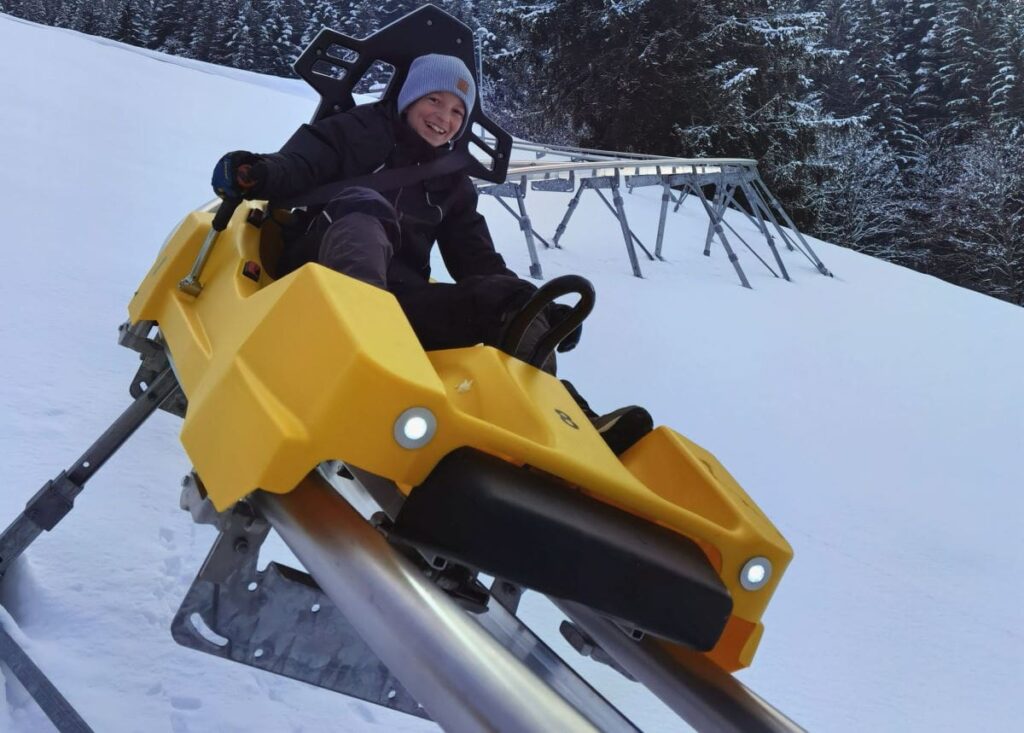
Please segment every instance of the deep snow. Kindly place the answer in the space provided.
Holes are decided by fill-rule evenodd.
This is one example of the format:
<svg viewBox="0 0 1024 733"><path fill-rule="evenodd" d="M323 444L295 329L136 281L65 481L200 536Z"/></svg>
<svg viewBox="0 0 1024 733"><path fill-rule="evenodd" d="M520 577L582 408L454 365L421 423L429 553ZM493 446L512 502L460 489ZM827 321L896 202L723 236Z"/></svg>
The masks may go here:
<svg viewBox="0 0 1024 733"><path fill-rule="evenodd" d="M1024 677L1020 523L1024 411L1024 310L825 243L813 244L836 278L821 277L797 252L785 255L794 282L776 280L743 250L739 256L755 289L743 290L719 247L703 258L704 213L689 204L669 218L665 263L643 262L645 280L632 278L616 222L588 192L563 240L564 250L540 252L547 277L577 271L593 280L600 296L579 348L562 359L562 369L600 409L636 402L716 454L785 534L797 554L766 615L766 634L753 667L739 675L753 689L812 731L1011 730ZM129 300L164 238L183 214L209 198L208 175L213 162L227 149L275 150L315 106L302 85L162 57L0 16L0 208L5 276L0 285L0 450L6 471L0 521L5 526L42 484L75 459L124 407L137 357L114 342ZM188 469L174 418L160 413L91 481L74 510L53 533L42 536L0 586L0 619L97 731L429 730L432 725L178 647L170 638L168 624L214 537L212 528L195 526L177 507L178 480ZM683 729L651 695L584 659L579 667L645 731ZM50 725L7 671L3 671L0 730L39 731ZM496 202L482 201L499 249L514 270L526 274L528 260L518 226ZM652 246L660 191L639 189L626 201L639 238ZM527 200L537 231L552 234L568 196L533 192ZM526 601L527 615L570 660L576 657L557 636L557 614L543 598ZM758 237L741 217L732 221L753 245Z"/></svg>

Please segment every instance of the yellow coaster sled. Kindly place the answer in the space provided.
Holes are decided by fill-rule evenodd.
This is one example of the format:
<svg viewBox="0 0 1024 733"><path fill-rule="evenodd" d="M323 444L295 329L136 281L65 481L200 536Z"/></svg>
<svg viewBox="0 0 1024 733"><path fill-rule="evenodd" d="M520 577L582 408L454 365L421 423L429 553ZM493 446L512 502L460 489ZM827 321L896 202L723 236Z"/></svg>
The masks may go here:
<svg viewBox="0 0 1024 733"><path fill-rule="evenodd" d="M617 458L556 378L487 345L424 353L393 295L312 263L277 281L267 275L281 248L277 225L253 225L264 218L259 204L240 205L206 261L198 297L179 289L210 229L211 212L190 213L169 239L129 305L130 321L157 323L188 405L181 440L216 509L224 510L256 489L286 494L319 463L332 459L392 483L400 494L392 539L555 596L581 602L629 626L703 651L724 670L748 666L762 634L761 617L792 555L789 545L713 455L667 427L658 427Z"/></svg>

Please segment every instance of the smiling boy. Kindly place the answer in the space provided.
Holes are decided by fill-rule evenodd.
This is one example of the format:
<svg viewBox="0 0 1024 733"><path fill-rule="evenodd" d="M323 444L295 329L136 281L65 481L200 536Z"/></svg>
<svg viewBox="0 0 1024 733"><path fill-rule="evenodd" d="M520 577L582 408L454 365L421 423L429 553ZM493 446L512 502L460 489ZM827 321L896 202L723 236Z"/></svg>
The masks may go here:
<svg viewBox="0 0 1024 733"><path fill-rule="evenodd" d="M510 270L495 248L484 217L478 212L476 187L463 171L380 190L358 184L344 189L311 217L305 231L289 240L279 267L281 276L308 262L316 262L394 294L425 350L500 344L507 324L537 289ZM216 164L212 184L219 195L282 201L328 183L360 178L384 169L403 169L425 164L451 152L451 144L465 133L476 99L476 85L468 67L457 57L431 53L414 59L396 99L387 98L301 126L277 154L260 155L240 150L226 155ZM630 407L600 418L572 391L618 453L652 428L650 416L642 408ZM515 355L529 355L551 325L543 311L526 332ZM431 283L430 254L435 242L454 283ZM577 342L579 332L563 341L558 351L569 351ZM543 367L554 375L554 354ZM623 441L611 440L614 432L623 433Z"/></svg>

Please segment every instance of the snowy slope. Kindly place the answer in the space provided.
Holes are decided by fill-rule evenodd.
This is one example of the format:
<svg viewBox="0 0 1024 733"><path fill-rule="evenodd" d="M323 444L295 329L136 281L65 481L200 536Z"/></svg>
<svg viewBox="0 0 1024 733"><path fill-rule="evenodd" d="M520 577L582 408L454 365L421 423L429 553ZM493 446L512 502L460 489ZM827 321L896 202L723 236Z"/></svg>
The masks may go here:
<svg viewBox="0 0 1024 733"><path fill-rule="evenodd" d="M794 252L786 255L794 283L776 280L744 251L739 254L755 290L742 290L720 249L703 258L704 214L689 206L670 217L664 263L643 263L646 280L632 278L616 222L588 192L563 240L564 250L540 252L546 276L578 271L594 280L600 299L579 348L562 360L562 369L600 410L635 402L714 452L760 504L796 549L796 557L766 616L767 632L753 667L740 678L811 731L1010 729L1024 675L1022 592L1014 572L1024 559L1019 535L1024 418L1024 310L821 242L815 249L837 277L824 278ZM220 153L234 149L274 150L314 110L313 98L295 86L144 53L0 16L0 244L7 275L0 283L0 451L6 471L0 523L7 524L42 484L75 459L126 404L137 357L114 343L128 301L163 239L184 213L209 198L208 171ZM160 413L90 483L67 520L33 546L0 587L1 619L97 731L431 731L430 724L180 648L170 639L169 622L214 537L211 527L196 527L177 507L178 479L188 470L173 417ZM581 662L580 667L646 731L684 729L658 702L609 670ZM45 731L50 726L9 673L3 672L0 730ZM482 205L509 266L525 274L528 260L516 222L486 197ZM643 242L653 244L659 192L639 190L626 200L631 222ZM527 201L537 230L550 235L563 212L567 195L532 193ZM535 597L526 606L559 649L554 610ZM757 247L746 221L733 223Z"/></svg>

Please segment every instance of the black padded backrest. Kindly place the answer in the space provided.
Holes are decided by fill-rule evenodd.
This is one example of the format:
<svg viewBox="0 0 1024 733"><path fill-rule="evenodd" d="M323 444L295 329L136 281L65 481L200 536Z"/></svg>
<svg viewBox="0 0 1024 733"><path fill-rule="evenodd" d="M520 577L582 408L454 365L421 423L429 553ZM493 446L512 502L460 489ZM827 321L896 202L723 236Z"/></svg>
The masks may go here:
<svg viewBox="0 0 1024 733"><path fill-rule="evenodd" d="M326 28L321 31L293 65L294 70L320 94L321 100L313 121L347 110L354 106L353 89L375 62L383 62L395 68L381 99L393 99L397 97L412 61L422 55L436 53L460 57L473 74L478 90L477 101L471 113L465 134L454 144L455 149L483 153L485 160L474 162L466 172L474 177L497 183L505 181L512 145L512 137L484 114L479 103L480 80L476 79L472 32L467 26L435 6L427 4L404 16L364 39L359 40ZM480 138L473 130L473 125L479 125L496 139L493 145Z"/></svg>

